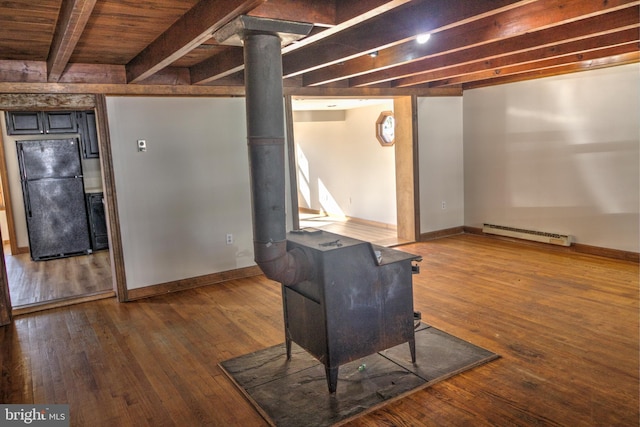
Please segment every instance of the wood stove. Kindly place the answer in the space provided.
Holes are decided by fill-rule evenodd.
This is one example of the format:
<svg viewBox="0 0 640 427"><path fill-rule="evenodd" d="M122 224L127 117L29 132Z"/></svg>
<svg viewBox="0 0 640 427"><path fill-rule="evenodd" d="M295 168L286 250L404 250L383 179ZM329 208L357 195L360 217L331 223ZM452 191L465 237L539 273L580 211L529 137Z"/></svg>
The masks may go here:
<svg viewBox="0 0 640 427"><path fill-rule="evenodd" d="M317 230L309 230L286 233L285 213L284 118L282 76L282 46L311 32L312 24L243 16L238 17L213 34L220 44L242 45L244 53L248 149L249 153L255 260L267 277L282 284L287 356L291 358L291 343L296 342L324 364L330 392L335 392L340 365L405 342L409 343L412 358L415 362L415 342L413 329L412 260L419 258L413 255L373 245L369 243Z"/></svg>
<svg viewBox="0 0 640 427"><path fill-rule="evenodd" d="M413 304L412 275L416 269L411 262L419 260L418 256L347 237L319 230L307 229L288 233L288 250L301 249L310 255L314 268L314 276L295 285L282 286L287 358L291 358L291 343L295 342L324 364L330 393L336 392L339 366L346 363L403 343L408 343L412 361L415 361L414 316Z"/></svg>

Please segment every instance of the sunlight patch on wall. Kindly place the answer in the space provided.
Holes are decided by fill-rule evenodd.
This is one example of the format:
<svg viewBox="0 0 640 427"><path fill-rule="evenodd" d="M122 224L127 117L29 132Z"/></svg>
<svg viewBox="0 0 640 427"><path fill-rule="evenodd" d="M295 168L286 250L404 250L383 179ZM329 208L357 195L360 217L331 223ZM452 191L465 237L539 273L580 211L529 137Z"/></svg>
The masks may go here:
<svg viewBox="0 0 640 427"><path fill-rule="evenodd" d="M346 216L335 199L331 194L324 184L321 179L318 179L319 201L322 207L324 212L331 216L344 217Z"/></svg>
<svg viewBox="0 0 640 427"><path fill-rule="evenodd" d="M546 122L552 123L569 124L569 123L579 125L583 123L584 119L574 115L550 113L546 111L520 108L516 107L507 107L507 116L530 120L535 120L535 124Z"/></svg>
<svg viewBox="0 0 640 427"><path fill-rule="evenodd" d="M299 192L303 199L305 203L305 207L311 207L311 191L309 183L309 162L306 156L299 145L296 148L296 157L298 169L298 186Z"/></svg>

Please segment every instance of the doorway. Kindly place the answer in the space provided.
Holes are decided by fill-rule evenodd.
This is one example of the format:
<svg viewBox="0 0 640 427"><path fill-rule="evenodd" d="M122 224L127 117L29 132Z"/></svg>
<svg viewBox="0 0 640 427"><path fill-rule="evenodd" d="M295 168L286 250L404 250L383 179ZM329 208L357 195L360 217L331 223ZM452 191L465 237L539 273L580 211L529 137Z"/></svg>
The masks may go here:
<svg viewBox="0 0 640 427"><path fill-rule="evenodd" d="M405 166L398 167L398 160L406 158L405 149L379 141L376 137L377 123L382 113L399 113L409 118L403 118L403 124L412 129L411 97L401 100L390 98L317 98L293 97L289 103L291 112L290 118L289 139L294 142L289 155L296 160L290 163L296 170L291 176L292 182L296 182L298 191L294 198L294 211L297 204L298 226L316 228L385 246L394 246L415 241L419 233L414 235L414 205L409 206L405 200L407 186L414 188L412 164L408 175ZM398 136L406 139L401 143L404 148L408 140L410 153L413 149L413 130Z"/></svg>
<svg viewBox="0 0 640 427"><path fill-rule="evenodd" d="M14 315L90 300L110 297L114 296L109 250L91 251L86 255L36 261L31 258L26 228L24 206L22 202L22 192L15 148L17 140L26 140L41 139L30 135L8 135L5 115L3 111L0 115L0 124L2 128L0 143L0 199L4 202L0 211L0 222L8 286ZM86 161L83 157L83 171L86 192L101 183L100 159L91 159ZM55 136L77 138L77 134Z"/></svg>

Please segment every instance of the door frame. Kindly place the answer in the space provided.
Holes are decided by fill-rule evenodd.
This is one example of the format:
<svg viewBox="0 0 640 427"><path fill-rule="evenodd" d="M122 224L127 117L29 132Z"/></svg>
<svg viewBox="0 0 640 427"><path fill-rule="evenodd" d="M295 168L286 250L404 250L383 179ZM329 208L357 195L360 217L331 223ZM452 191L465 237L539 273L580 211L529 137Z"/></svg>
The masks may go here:
<svg viewBox="0 0 640 427"><path fill-rule="evenodd" d="M0 327L12 323L12 307L9 289L4 253L3 237L0 232ZM5 166L0 168L0 181L2 188L2 193L4 200L5 212L9 237L12 252L15 245L15 228L13 224L13 216L11 210L11 205L10 196L7 192L8 186L8 178L6 169L6 165L4 153L4 143L3 134L0 130L0 164ZM14 235L12 238L12 232Z"/></svg>
<svg viewBox="0 0 640 427"><path fill-rule="evenodd" d="M115 182L113 174L113 168L106 107L106 97L102 94L20 94L2 93L0 97L0 111L18 110L22 111L61 110L88 110L93 109L96 113L97 128L99 137L100 163L105 204L105 214L107 222L113 291L119 301L126 301L126 281L124 271L124 259L122 253L122 245L119 233L119 224L115 192ZM21 248L17 246L17 239L11 203L11 199L2 132L0 132L0 179L2 184L7 218L7 222L12 254L27 253L29 248ZM6 268L3 251L0 269L0 323L4 319L11 320L11 307Z"/></svg>
<svg viewBox="0 0 640 427"><path fill-rule="evenodd" d="M12 323L12 308L8 284L4 255L3 245L0 245L0 327ZM0 134L0 143L2 143L2 139ZM1 238L1 232L0 234L0 240Z"/></svg>
<svg viewBox="0 0 640 427"><path fill-rule="evenodd" d="M12 201L10 195L8 172L7 171L4 145L3 134L4 133L0 132L0 180L2 188L8 232L11 251L12 254L17 254L29 251L22 248L22 249L17 246L17 238L15 229L15 225L13 217ZM2 254L4 258L4 252Z"/></svg>
<svg viewBox="0 0 640 427"><path fill-rule="evenodd" d="M394 116L396 125L395 134L395 162L397 225L398 238L411 241L419 241L421 233L420 229L419 170L417 119L417 95L394 97Z"/></svg>

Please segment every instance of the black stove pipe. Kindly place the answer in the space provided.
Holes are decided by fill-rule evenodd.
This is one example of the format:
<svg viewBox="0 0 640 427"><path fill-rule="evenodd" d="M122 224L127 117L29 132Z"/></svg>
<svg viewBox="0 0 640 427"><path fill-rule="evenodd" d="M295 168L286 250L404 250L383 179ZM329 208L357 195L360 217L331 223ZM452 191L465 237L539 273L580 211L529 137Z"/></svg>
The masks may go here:
<svg viewBox="0 0 640 427"><path fill-rule="evenodd" d="M246 32L243 34L244 50L247 129L253 214L254 255L257 264L268 278L286 285L292 285L310 278L313 273L313 265L308 254L299 248L287 252L285 206L285 142L282 72L281 39L276 33Z"/></svg>

